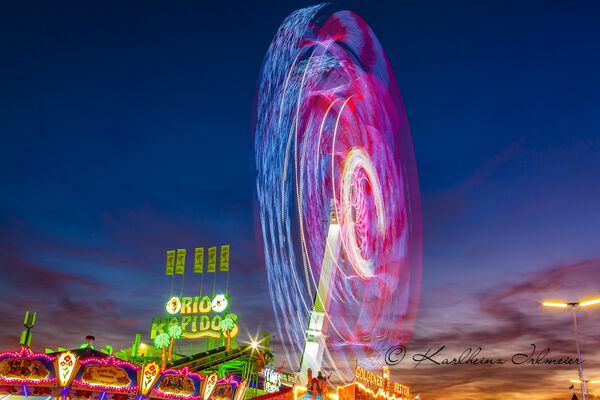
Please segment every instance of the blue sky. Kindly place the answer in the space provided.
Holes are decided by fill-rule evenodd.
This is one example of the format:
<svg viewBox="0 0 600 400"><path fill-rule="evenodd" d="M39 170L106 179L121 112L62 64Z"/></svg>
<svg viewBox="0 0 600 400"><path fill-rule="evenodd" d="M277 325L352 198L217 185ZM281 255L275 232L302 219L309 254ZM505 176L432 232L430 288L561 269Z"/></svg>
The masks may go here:
<svg viewBox="0 0 600 400"><path fill-rule="evenodd" d="M116 347L129 345L135 332L148 332L151 317L162 311L164 251L173 248L232 244L232 301L249 331L273 327L261 249L257 245L254 194L253 113L256 84L262 58L281 20L293 10L313 3L296 1L211 3L191 2L43 2L6 4L0 17L0 160L0 257L2 300L0 341L7 350L16 344L22 312L29 308L40 313L33 346L77 346L88 333ZM412 132L422 195L424 231L424 258L421 312L415 337L416 345L439 339L440 319L468 330L452 343L459 348L469 340L478 345L514 349L538 340L558 346L566 345L559 331L569 334L568 320L538 309L537 301L551 295L574 301L597 295L600 266L597 244L600 231L600 113L600 27L597 23L598 10L592 2L349 2L340 4L358 13L371 25L387 53L403 97ZM531 325L512 327L510 339L468 335L501 323L504 316L493 315L483 305L518 302L532 319ZM448 373L448 381L464 385L436 391L420 378L402 370L397 372L434 397L474 391L474 370ZM553 327L557 335L530 340L526 330L541 326ZM598 327L598 314L590 310L583 325L591 333ZM515 377L510 370L495 383L503 387ZM566 388L554 378L546 383L558 391ZM533 380L549 374L540 369L531 372ZM597 338L590 337L586 348L597 348Z"/></svg>

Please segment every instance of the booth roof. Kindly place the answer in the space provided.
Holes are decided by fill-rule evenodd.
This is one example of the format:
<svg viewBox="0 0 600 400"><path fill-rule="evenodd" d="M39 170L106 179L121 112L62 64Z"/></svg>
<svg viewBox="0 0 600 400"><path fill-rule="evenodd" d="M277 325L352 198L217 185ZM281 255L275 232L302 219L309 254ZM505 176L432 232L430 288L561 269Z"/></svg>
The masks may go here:
<svg viewBox="0 0 600 400"><path fill-rule="evenodd" d="M84 348L72 349L71 352L77 355L80 359L84 359L92 357L97 358L105 358L111 356L107 354L97 350L87 347ZM54 356L55 356L60 354L64 352L60 351L60 352L49 353Z"/></svg>

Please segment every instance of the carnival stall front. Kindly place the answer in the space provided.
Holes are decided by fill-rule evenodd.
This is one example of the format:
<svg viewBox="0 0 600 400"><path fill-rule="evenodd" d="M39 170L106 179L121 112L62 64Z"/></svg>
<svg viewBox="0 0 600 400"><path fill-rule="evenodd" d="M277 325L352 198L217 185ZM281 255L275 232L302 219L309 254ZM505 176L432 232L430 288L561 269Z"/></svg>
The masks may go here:
<svg viewBox="0 0 600 400"><path fill-rule="evenodd" d="M293 396L290 397L296 400L408 400L412 398L409 387L398 382L391 381L389 369L384 366L382 375L380 375L357 366L356 366L353 382L337 387L335 391L329 389L328 380L320 371L317 376L313 377L310 369L308 372L308 381L306 386L294 386Z"/></svg>
<svg viewBox="0 0 600 400"><path fill-rule="evenodd" d="M219 379L217 373L203 375L190 371L187 367L162 370L154 360L141 366L89 349L69 350L54 354L37 353L32 351L26 346L17 351L0 353L0 394L12 396L35 397L90 400L209 400L243 400L248 383L232 375Z"/></svg>

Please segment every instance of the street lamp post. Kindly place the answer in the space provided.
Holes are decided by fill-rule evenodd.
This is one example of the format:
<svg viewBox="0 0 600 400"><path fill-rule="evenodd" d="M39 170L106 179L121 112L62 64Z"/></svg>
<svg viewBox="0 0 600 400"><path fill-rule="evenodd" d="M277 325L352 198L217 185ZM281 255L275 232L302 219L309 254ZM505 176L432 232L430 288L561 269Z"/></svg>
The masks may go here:
<svg viewBox="0 0 600 400"><path fill-rule="evenodd" d="M600 380L584 380L583 383L585 383L586 391L587 393L589 390L589 384L592 383L590 384L600 383ZM570 382L575 383L581 383L583 382L579 379L571 379Z"/></svg>
<svg viewBox="0 0 600 400"><path fill-rule="evenodd" d="M576 310L577 307L584 307L600 303L600 298L589 300L582 302L568 303L548 301L543 302L542 305L549 307L562 308L572 308L573 323L574 333L576 342L578 358L579 370L579 380L578 380L581 384L581 391L583 400L587 400L587 396L585 384L586 382L584 378L582 360L579 340L577 327Z"/></svg>

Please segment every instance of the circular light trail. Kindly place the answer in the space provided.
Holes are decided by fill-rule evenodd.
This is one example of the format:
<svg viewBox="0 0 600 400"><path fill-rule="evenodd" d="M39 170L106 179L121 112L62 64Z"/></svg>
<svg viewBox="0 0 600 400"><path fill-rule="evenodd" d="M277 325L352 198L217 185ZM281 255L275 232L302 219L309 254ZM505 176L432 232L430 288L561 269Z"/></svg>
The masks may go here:
<svg viewBox="0 0 600 400"><path fill-rule="evenodd" d="M421 276L421 242L420 203L415 163L408 123L394 76L381 45L366 22L350 11L333 9L331 5L319 5L295 11L283 22L268 50L260 75L257 99L256 138L257 190L269 287L282 344L287 351L288 365L298 367L310 313L321 276L324 255L335 261L328 291L326 323L328 335L324 369L330 369L341 379L357 358L366 366L377 367L383 364L386 349L407 342L412 332L419 296ZM328 237L338 237L337 247L328 246Z"/></svg>
<svg viewBox="0 0 600 400"><path fill-rule="evenodd" d="M368 242L370 215L367 204L368 188L370 190L375 210L370 212L375 213L376 223L376 235L385 236L385 218L382 193L374 167L367 153L361 148L354 148L349 151L343 164L340 183L341 225L343 229L341 235L344 240L346 255L355 272L363 279L371 278L374 274L374 261L371 257L372 251Z"/></svg>

